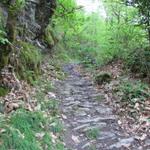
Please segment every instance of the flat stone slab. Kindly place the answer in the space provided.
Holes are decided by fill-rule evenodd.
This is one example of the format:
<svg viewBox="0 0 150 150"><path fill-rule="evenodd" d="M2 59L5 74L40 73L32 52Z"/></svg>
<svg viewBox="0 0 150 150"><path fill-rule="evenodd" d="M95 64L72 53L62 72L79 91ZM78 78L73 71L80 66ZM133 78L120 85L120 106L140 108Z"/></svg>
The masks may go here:
<svg viewBox="0 0 150 150"><path fill-rule="evenodd" d="M113 121L117 119L113 116L109 117L111 116L109 116L105 118L101 117L93 118L89 118L81 120L78 120L79 123L87 123L96 122L103 121L101 122L105 121L104 122L109 120L113 120Z"/></svg>

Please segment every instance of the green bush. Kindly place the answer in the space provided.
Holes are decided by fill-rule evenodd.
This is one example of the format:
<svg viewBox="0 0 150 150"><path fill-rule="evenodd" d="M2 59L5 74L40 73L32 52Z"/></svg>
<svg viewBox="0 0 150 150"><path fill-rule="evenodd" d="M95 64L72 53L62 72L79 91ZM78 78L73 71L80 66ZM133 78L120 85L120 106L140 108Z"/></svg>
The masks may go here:
<svg viewBox="0 0 150 150"><path fill-rule="evenodd" d="M133 51L131 51L133 52L129 54L126 60L127 67L128 66L131 70L131 71L135 73L139 73L142 77L150 77L150 47L148 47L144 49L137 49Z"/></svg>
<svg viewBox="0 0 150 150"><path fill-rule="evenodd" d="M112 78L112 75L110 73L106 72L102 72L98 74L97 74L94 79L96 83L96 84L101 85L101 84L110 82Z"/></svg>
<svg viewBox="0 0 150 150"><path fill-rule="evenodd" d="M24 8L26 1L27 0L16 0L14 4L12 4L9 6L9 10L12 15L15 15L16 14Z"/></svg>
<svg viewBox="0 0 150 150"><path fill-rule="evenodd" d="M132 82L128 81L124 80L126 81L122 81L119 87L118 88L118 89L121 94L120 97L121 95L121 100L124 102L130 102L127 104L131 104L133 105L137 102L143 101L150 97L150 90L148 86L148 85L145 84L139 81Z"/></svg>
<svg viewBox="0 0 150 150"><path fill-rule="evenodd" d="M0 30L0 44L4 45L5 44L9 43L8 39L6 37L6 33L2 30Z"/></svg>

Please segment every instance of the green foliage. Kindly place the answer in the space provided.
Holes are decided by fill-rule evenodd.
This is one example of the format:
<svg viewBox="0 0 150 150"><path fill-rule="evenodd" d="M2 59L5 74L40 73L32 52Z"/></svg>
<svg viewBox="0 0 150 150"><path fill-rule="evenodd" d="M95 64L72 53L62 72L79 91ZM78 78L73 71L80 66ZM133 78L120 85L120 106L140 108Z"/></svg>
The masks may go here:
<svg viewBox="0 0 150 150"><path fill-rule="evenodd" d="M138 13L137 9L131 6L127 6L122 3L118 0L119 1L110 1L108 0L104 3L107 14L107 18L105 19L101 17L98 13L94 13L86 16L82 10L73 11L67 15L67 10L73 8L77 7L72 0L67 3L60 1L58 8L54 17L53 16L53 21L55 25L55 29L60 29L58 30L62 37L60 44L66 50L62 52L60 57L68 58L65 60L69 61L68 57L76 60L80 60L85 66L90 67L96 67L107 63L115 59L124 59L126 62L128 59L128 57L131 51L136 48L143 47L148 43L146 36L145 30L143 30L141 26L136 26L138 18ZM61 47L57 49L62 49ZM62 4L64 7L63 9Z"/></svg>
<svg viewBox="0 0 150 150"><path fill-rule="evenodd" d="M97 139L100 134L100 130L98 128L94 128L92 129L88 129L90 130L86 131L86 136L90 139Z"/></svg>
<svg viewBox="0 0 150 150"><path fill-rule="evenodd" d="M132 72L137 73L138 73L142 76L140 77L150 77L150 48L148 47L144 49L143 48L139 49L137 49L133 51L130 54L129 52L128 58L126 62L126 65L130 68Z"/></svg>
<svg viewBox="0 0 150 150"><path fill-rule="evenodd" d="M5 44L9 43L8 39L5 37L7 37L6 33L4 29L4 18L3 13L1 7L0 10L0 44L4 45Z"/></svg>
<svg viewBox="0 0 150 150"><path fill-rule="evenodd" d="M28 141L28 139L24 139L23 135L16 129L12 128L7 128L5 134L2 134L1 137L3 140L3 144L0 149L3 150L12 149L16 149L20 150L18 149L27 150L25 149L34 150L40 150L40 149L37 142L33 141L33 138L32 141Z"/></svg>
<svg viewBox="0 0 150 150"><path fill-rule="evenodd" d="M1 87L0 85L0 97L3 96L5 96L10 90L8 88L4 87Z"/></svg>
<svg viewBox="0 0 150 150"><path fill-rule="evenodd" d="M0 124L2 129L3 128L6 130L0 136L2 141L1 150L13 149L24 150L28 149L29 150L40 150L42 145L42 144L46 144L46 141L45 136L41 141L37 141L40 140L35 137L36 133L42 132L46 132L46 131L43 127L42 129L42 124L45 125L46 121L42 114L38 112L28 112L24 110L17 110L11 117L10 119L5 118L5 120L4 122ZM51 140L49 140L49 143L51 143ZM49 137L48 137L49 139L51 138ZM46 137L46 134L45 135Z"/></svg>
<svg viewBox="0 0 150 150"><path fill-rule="evenodd" d="M0 30L0 44L4 45L10 42L8 40L6 37L6 33L2 30Z"/></svg>
<svg viewBox="0 0 150 150"><path fill-rule="evenodd" d="M2 5L3 4L7 4L8 6L9 0L1 0Z"/></svg>
<svg viewBox="0 0 150 150"><path fill-rule="evenodd" d="M41 131L42 127L41 129L42 123L43 125L47 122L46 121L43 117L43 115L39 112L29 112L22 110L18 110L18 111L14 113L12 117L11 116L10 124L12 124L14 128L18 128L21 132L26 133L26 131L31 129L33 131L37 132ZM30 134L29 132L28 134ZM30 138L29 136L28 138Z"/></svg>
<svg viewBox="0 0 150 150"><path fill-rule="evenodd" d="M134 7L138 8L140 19L139 17L140 23L141 24L145 25L145 26L149 33L150 19L150 1L148 0L133 0L135 1L131 0L132 1L126 0L127 4L130 5L134 6Z"/></svg>
<svg viewBox="0 0 150 150"><path fill-rule="evenodd" d="M148 85L145 84L139 81L135 82L131 82L126 80L124 82L123 80L118 88L119 92L123 94L119 95L123 98L121 100L124 102L128 102L128 103L133 105L137 102L143 101L150 97L150 90L148 86Z"/></svg>
<svg viewBox="0 0 150 150"><path fill-rule="evenodd" d="M47 28L46 27L45 35L45 39L44 39L48 44L53 46L55 43L55 38L54 40L55 36L54 38L54 32L50 24L49 24Z"/></svg>
<svg viewBox="0 0 150 150"><path fill-rule="evenodd" d="M33 112L25 111L27 110L22 110L20 109L15 112L8 117L0 115L0 127L2 130L0 137L0 142L1 140L0 146L0 150L16 149L17 150L39 150L43 149L52 150L56 149L59 150L64 150L64 146L63 145L60 141L56 141L56 144L52 143L52 138L50 133L52 132L51 130L58 133L58 132L62 132L62 126L58 119L53 119L50 121L49 115L47 119L43 113L37 111ZM51 124L51 128L49 129L50 124Z"/></svg>
<svg viewBox="0 0 150 150"><path fill-rule="evenodd" d="M96 84L101 85L101 84L110 82L112 77L110 73L106 72L103 72L99 73L99 74L95 76L95 80Z"/></svg>
<svg viewBox="0 0 150 150"><path fill-rule="evenodd" d="M55 47L55 51L58 51L58 58L60 59L64 58L65 61L78 60L86 67L92 68L109 63L115 59L122 59L128 67L135 72L141 72L142 75L149 77L149 64L150 60L149 55L149 50L145 50L148 44L147 33L141 24L140 26L138 21L142 18L139 17L138 9L130 5L126 5L120 0L107 0L103 2L107 14L107 18L102 18L98 13L86 14L81 10L76 11L77 6L73 0L71 0L67 3L66 1L58 1L58 7L53 18L54 28L57 32L56 36L61 35L61 38L59 38L59 43ZM139 5L140 0L135 2ZM145 1L140 5L144 5L145 7ZM71 9L75 11L68 11L72 13L70 13L66 10L71 10Z"/></svg>
<svg viewBox="0 0 150 150"><path fill-rule="evenodd" d="M56 64L60 64L65 63L71 61L72 58L70 56L70 52L68 52L65 48L64 43L63 43L60 41L57 45L56 44L54 48L53 48L55 56L55 59L57 59L52 61L54 62L53 65L59 69L60 71L60 67L61 66L57 67L58 65ZM55 60L59 60L59 62L55 62L57 61Z"/></svg>
<svg viewBox="0 0 150 150"><path fill-rule="evenodd" d="M41 56L40 52L38 48L29 43L23 42L22 43L21 41L15 44L19 47L20 47L20 52L18 56L19 58L18 57L18 62L16 62L17 67L16 65L17 71L18 73L21 78L26 80L31 83L33 83L34 79L35 81L36 79L40 73L40 66L42 57Z"/></svg>
<svg viewBox="0 0 150 150"><path fill-rule="evenodd" d="M52 121L50 130L54 133L57 134L55 133L59 133L63 132L64 127L63 126L61 121L56 118L54 118L50 121Z"/></svg>
<svg viewBox="0 0 150 150"><path fill-rule="evenodd" d="M15 0L15 2L11 4L10 3L9 10L12 15L15 15L23 9L25 5L26 1L27 0Z"/></svg>

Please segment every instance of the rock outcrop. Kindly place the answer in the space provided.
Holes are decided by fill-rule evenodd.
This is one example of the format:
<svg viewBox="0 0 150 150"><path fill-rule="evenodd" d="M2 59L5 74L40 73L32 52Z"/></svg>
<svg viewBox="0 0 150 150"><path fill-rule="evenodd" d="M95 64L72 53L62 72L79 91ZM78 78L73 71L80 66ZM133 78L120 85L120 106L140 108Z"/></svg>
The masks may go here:
<svg viewBox="0 0 150 150"><path fill-rule="evenodd" d="M52 16L56 7L56 1L54 0L26 0L26 2L25 6L20 12L17 17L17 38L20 38L21 40L32 41L37 38L40 38L43 33L45 28L46 28L49 23L50 19ZM8 17L8 9L9 5L5 4L5 5L0 2L0 10L1 18L3 18L3 25L6 26ZM1 25L1 21L0 23Z"/></svg>
<svg viewBox="0 0 150 150"><path fill-rule="evenodd" d="M27 52L26 51L34 45L37 50L41 49L41 51L46 49L47 45L46 45L44 40L43 39L45 32L45 30L48 25L56 7L56 0L4 0L0 1L0 80L1 81L1 72L2 69L9 64L11 64L16 72L18 73L19 71L26 75L25 76L28 76L28 72L38 72L35 70L39 70L40 66L38 69L32 66L36 66L33 64L29 64L29 62L24 62L25 67L23 64L17 64L21 61L18 60L25 60L23 61L30 60L26 57L29 57L34 60L35 57L38 57L37 55L35 56L34 55L31 51L27 51L32 53L30 54L26 54ZM22 65L22 68L26 68L27 69L20 70L20 65ZM4 43L5 39L9 41L11 44L7 43L9 42ZM22 43L24 43L26 49L23 48ZM24 58L21 58L22 54ZM1 87L1 82L0 85Z"/></svg>

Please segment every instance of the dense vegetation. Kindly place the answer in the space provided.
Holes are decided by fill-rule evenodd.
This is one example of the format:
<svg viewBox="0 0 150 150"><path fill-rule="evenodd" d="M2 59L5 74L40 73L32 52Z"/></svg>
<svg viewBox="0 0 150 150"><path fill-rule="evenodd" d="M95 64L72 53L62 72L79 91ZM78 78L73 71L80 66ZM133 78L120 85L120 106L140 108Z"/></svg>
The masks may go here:
<svg viewBox="0 0 150 150"><path fill-rule="evenodd" d="M132 3L126 3L118 0L110 1L108 0L104 2L106 12L107 16L106 18L100 16L99 12L90 14L86 14L81 7L76 6L75 2L73 0L69 1L58 1L58 6L54 16L53 15L54 32L57 31L55 34L60 34L58 45L64 46L65 51L61 51L61 53L66 59L70 55L69 57L75 58L78 60L83 60L84 63L94 64L96 66L106 64L111 61L115 59L122 59L125 63L127 68L130 68L132 71L140 73L143 76L149 76L149 62L150 58L149 47L149 26L147 20L149 21L148 17L146 13L149 5L146 3L142 3L142 5L139 1Z"/></svg>

